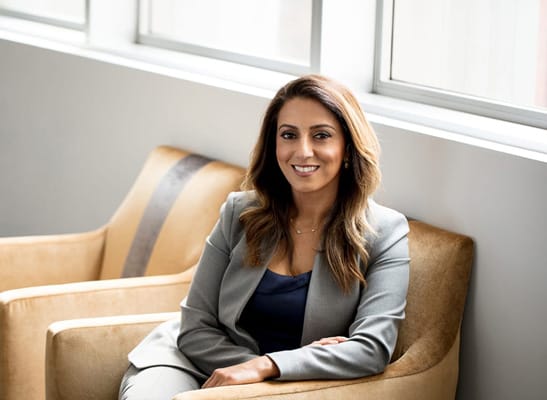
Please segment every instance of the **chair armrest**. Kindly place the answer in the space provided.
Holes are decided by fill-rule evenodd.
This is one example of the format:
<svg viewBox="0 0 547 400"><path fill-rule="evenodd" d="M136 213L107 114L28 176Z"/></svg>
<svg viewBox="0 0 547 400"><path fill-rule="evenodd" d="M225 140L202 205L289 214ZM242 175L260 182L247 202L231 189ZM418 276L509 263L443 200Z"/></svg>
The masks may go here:
<svg viewBox="0 0 547 400"><path fill-rule="evenodd" d="M186 294L189 287L194 267L179 274L158 276L75 283L9 290L0 294L0 381L0 399L33 398L42 398L45 387L44 371L45 351L45 339L48 326L53 322L76 318L177 311L181 300Z"/></svg>
<svg viewBox="0 0 547 400"><path fill-rule="evenodd" d="M102 228L91 232L72 234L0 238L0 292L15 288L64 283L98 279L101 267L106 228Z"/></svg>
<svg viewBox="0 0 547 400"><path fill-rule="evenodd" d="M165 314L126 316L57 322L49 327L47 342L47 400L91 399L116 400L122 376L127 366L127 354L138 342L158 324L180 314ZM173 400L207 400L274 399L306 400L366 398L370 400L424 400L453 399L458 370L459 334L448 352L437 364L429 368L418 368L412 348L401 358L388 366L384 373L364 378L348 380L328 380L285 382L270 381L252 384L227 386L186 392L176 395Z"/></svg>
<svg viewBox="0 0 547 400"><path fill-rule="evenodd" d="M153 328L166 320L180 317L180 312L164 313L81 319L57 322L50 325L47 333L46 356L46 399L117 399L118 391L122 377L128 366L127 355ZM91 377L83 380L82 377Z"/></svg>
<svg viewBox="0 0 547 400"><path fill-rule="evenodd" d="M270 381L252 384L227 386L186 392L176 395L172 400L242 400L246 399L261 400L271 399L296 400L317 400L366 398L368 400L438 400L442 399L453 400L454 396L458 370L459 335L447 354L436 364L429 368L417 371L413 368L414 363L411 356L407 358L402 358L389 365L383 373L363 378L347 380L319 380L286 382Z"/></svg>

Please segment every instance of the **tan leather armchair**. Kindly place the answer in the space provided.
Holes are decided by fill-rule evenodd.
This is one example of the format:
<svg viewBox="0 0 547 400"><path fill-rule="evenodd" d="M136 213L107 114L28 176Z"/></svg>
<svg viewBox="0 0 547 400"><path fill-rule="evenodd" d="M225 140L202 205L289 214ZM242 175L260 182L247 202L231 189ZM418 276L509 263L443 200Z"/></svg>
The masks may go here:
<svg viewBox="0 0 547 400"><path fill-rule="evenodd" d="M133 186L115 214L105 226L92 232L74 234L0 239L0 355L0 400L31 399L45 399L45 340L47 328L53 321L99 316L176 311L188 287L193 271L191 267L197 263L207 236L218 218L221 206L230 191L238 190L244 174L242 168L205 158L179 149L163 146L152 151Z"/></svg>
<svg viewBox="0 0 547 400"><path fill-rule="evenodd" d="M382 374L359 379L325 381L271 382L206 389L182 393L176 396L175 400L196 399L352 399L356 398L402 400L454 399L457 385L459 360L460 328L473 256L473 244L471 238L445 231L417 221L411 221L409 237L411 260L407 316L400 329L397 347L392 362ZM68 400L73 399L116 400L121 378L127 367L127 353L156 325L169 318L178 318L178 313L157 315L141 315L56 322L49 328L47 336L47 400Z"/></svg>

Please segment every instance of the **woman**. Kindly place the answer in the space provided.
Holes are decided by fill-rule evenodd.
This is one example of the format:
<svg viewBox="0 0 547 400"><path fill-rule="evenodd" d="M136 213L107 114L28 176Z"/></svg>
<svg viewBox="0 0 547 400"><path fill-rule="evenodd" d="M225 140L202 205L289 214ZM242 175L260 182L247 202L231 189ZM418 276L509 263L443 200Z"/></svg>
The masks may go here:
<svg viewBox="0 0 547 400"><path fill-rule="evenodd" d="M401 214L376 204L370 198L379 183L378 143L355 98L346 88L323 76L311 75L294 80L279 90L266 111L259 138L253 153L244 187L248 191L231 194L223 207L219 221L209 237L187 297L181 304L181 321L168 321L156 329L129 354L130 365L120 388L120 399L168 399L182 391L226 385L257 382L269 379L287 380L355 378L381 372L389 362L396 343L398 324L404 317L408 279L408 224Z"/></svg>

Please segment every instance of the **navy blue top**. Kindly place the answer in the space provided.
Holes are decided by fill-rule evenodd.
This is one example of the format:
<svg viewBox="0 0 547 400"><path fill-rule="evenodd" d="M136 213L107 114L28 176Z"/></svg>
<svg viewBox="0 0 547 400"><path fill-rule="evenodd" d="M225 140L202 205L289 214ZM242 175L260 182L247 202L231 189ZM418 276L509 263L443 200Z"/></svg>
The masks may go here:
<svg viewBox="0 0 547 400"><path fill-rule="evenodd" d="M304 315L308 289L311 276L311 271L293 277L291 276L281 275L267 269L259 284L243 310L239 323L258 343L261 354L284 350L294 349L300 347L304 320Z"/></svg>

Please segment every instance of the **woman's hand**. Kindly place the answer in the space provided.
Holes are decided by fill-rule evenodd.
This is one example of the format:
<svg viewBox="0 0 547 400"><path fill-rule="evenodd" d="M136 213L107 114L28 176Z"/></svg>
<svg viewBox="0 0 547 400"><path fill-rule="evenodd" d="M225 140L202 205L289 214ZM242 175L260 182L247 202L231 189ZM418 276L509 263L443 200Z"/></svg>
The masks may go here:
<svg viewBox="0 0 547 400"><path fill-rule="evenodd" d="M221 386L260 382L270 378L279 376L279 371L276 364L267 356L261 356L246 362L228 367L216 369L203 385L202 388L207 388Z"/></svg>
<svg viewBox="0 0 547 400"><path fill-rule="evenodd" d="M327 345L338 344L347 341L348 339L347 337L339 336L335 336L333 337L329 337L318 340L311 343L309 344L312 345L322 345L320 346Z"/></svg>

